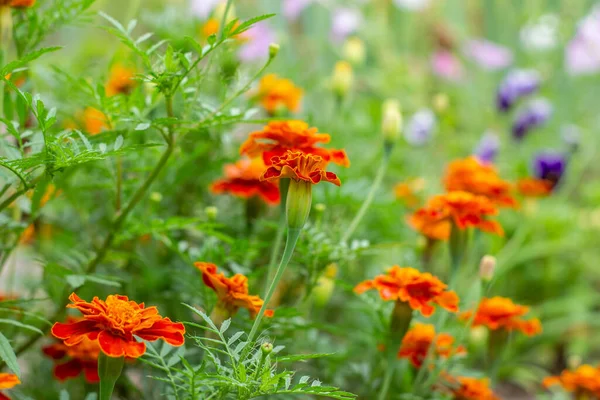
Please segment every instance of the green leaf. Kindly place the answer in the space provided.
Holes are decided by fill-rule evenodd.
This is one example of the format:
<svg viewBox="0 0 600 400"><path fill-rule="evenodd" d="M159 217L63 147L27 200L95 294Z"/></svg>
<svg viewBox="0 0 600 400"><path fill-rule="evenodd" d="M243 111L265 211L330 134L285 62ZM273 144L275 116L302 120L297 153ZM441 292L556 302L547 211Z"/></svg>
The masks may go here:
<svg viewBox="0 0 600 400"><path fill-rule="evenodd" d="M17 358L7 338L0 332L0 359L4 361L10 370L12 370L16 375L20 377L20 369L17 360Z"/></svg>
<svg viewBox="0 0 600 400"><path fill-rule="evenodd" d="M220 330L221 334L224 334L227 330L229 327L231 323L231 319L226 319L222 324Z"/></svg>
<svg viewBox="0 0 600 400"><path fill-rule="evenodd" d="M61 49L63 47L47 47L29 53L19 59L9 63L2 68L1 73L5 80L7 75L17 69L25 66L31 62L35 60L41 56L47 53L53 52Z"/></svg>
<svg viewBox="0 0 600 400"><path fill-rule="evenodd" d="M238 26L231 32L229 36L233 36L238 35L246 31L251 28L254 24L272 17L276 15L274 14L266 14L264 15L258 16L250 19L242 23Z"/></svg>
<svg viewBox="0 0 600 400"><path fill-rule="evenodd" d="M44 334L41 330L36 327L16 321L11 320L7 319L0 319L0 324L4 324L11 325L27 330L29 330L37 333L41 335L45 335Z"/></svg>

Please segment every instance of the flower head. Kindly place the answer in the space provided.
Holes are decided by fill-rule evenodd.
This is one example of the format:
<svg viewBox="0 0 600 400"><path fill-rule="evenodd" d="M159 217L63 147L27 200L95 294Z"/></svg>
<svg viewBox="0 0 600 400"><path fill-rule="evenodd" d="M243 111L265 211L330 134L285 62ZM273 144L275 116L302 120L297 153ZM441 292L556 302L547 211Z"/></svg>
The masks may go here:
<svg viewBox="0 0 600 400"><path fill-rule="evenodd" d="M548 377L543 380L543 386L547 388L552 386L559 385L563 387L563 389L569 392L574 392L578 395L577 398L585 399L600 398L600 368L585 364L580 366L574 371L564 370L560 376L556 376Z"/></svg>
<svg viewBox="0 0 600 400"><path fill-rule="evenodd" d="M541 79L538 72L533 70L515 70L510 72L509 72L500 85L498 89L496 102L498 110L505 112L509 110L518 99L525 96L533 93L539 89Z"/></svg>
<svg viewBox="0 0 600 400"><path fill-rule="evenodd" d="M251 133L248 139L240 146L240 153L253 157L262 156L264 161L267 166L271 166L273 157L285 155L288 150L319 156L327 163L332 162L346 167L350 164L347 156L344 150L327 149L316 146L321 143L329 143L331 139L330 134L318 133L317 128L310 128L305 122L296 120L289 121L274 121L265 126L262 130Z"/></svg>
<svg viewBox="0 0 600 400"><path fill-rule="evenodd" d="M315 184L324 181L340 186L342 184L336 174L326 171L326 161L321 157L316 155L290 151L288 149L287 153L280 157L276 156L272 158L272 165L261 175L261 180L268 181L276 180L280 178L290 178L299 181L303 181Z"/></svg>
<svg viewBox="0 0 600 400"><path fill-rule="evenodd" d="M380 297L384 300L402 301L408 303L412 309L420 311L423 315L428 317L433 314L435 304L451 312L457 312L459 299L457 295L454 291L448 291L446 285L436 277L429 273L422 273L416 269L409 267L399 267L398 265L390 267L385 275L378 275L374 279L364 281L357 285L354 290L358 295L372 289L378 290Z"/></svg>
<svg viewBox="0 0 600 400"><path fill-rule="evenodd" d="M211 186L211 191L216 194L229 193L235 196L241 197L246 199L254 196L258 196L269 204L278 204L280 200L280 194L277 182L265 181L259 180L266 167L261 158L256 158L252 160L246 159L239 160L234 164L225 165L224 172L225 177L214 182Z"/></svg>
<svg viewBox="0 0 600 400"><path fill-rule="evenodd" d="M19 379L16 375L7 373L0 373L0 390L6 389L10 389L17 385L21 383ZM0 400L10 400L10 398L2 393L0 391Z"/></svg>
<svg viewBox="0 0 600 400"><path fill-rule="evenodd" d="M79 344L86 339L98 343L102 352L110 357L124 357L137 358L143 355L146 349L145 343L136 341L134 335L146 341L154 341L161 339L173 346L182 346L184 341L185 326L181 323L175 323L170 320L159 315L156 307L145 307L144 303L139 304L121 295L109 295L105 301L96 297L90 302L86 302L73 293L69 298L73 302L66 307L78 309L83 315L83 319L75 322L55 323L51 331L54 336L63 340L66 346L71 347Z"/></svg>
<svg viewBox="0 0 600 400"><path fill-rule="evenodd" d="M515 139L520 140L524 138L531 130L544 124L545 124L552 114L552 106L546 99L536 99L524 108L517 116L512 127L512 134Z"/></svg>
<svg viewBox="0 0 600 400"><path fill-rule="evenodd" d="M104 113L96 108L89 107L84 110L83 115L83 123L85 131L91 135L95 135L100 133L104 130L109 128L108 119Z"/></svg>
<svg viewBox="0 0 600 400"><path fill-rule="evenodd" d="M466 55L481 67L488 70L498 70L508 67L513 61L513 55L510 49L484 39L475 39L471 40L468 40L464 50Z"/></svg>
<svg viewBox="0 0 600 400"><path fill-rule="evenodd" d="M447 191L463 191L478 195L485 196L497 205L507 207L516 207L518 204L512 196L512 185L508 182L500 178L495 168L491 165L482 163L475 157L471 156L464 159L456 160L449 164L444 179L444 184Z"/></svg>
<svg viewBox="0 0 600 400"><path fill-rule="evenodd" d="M489 387L490 383L489 379L485 378L461 377L457 377L447 376L448 385L447 390L452 395L452 399L457 400L499 400L499 396L498 398Z"/></svg>
<svg viewBox="0 0 600 400"><path fill-rule="evenodd" d="M129 94L133 89L136 85L137 82L131 79L135 76L135 71L132 69L124 66L120 64L115 64L111 69L109 78L105 88L106 95L110 97L119 94Z"/></svg>
<svg viewBox="0 0 600 400"><path fill-rule="evenodd" d="M465 312L461 315L461 319L466 320L473 318L472 327L485 326L492 330L496 330L501 329L509 331L517 330L522 332L529 336L537 335L543 330L540 321L536 318L528 320L523 318L529 311L529 307L513 303L512 299L497 296L492 298L483 298L478 307L474 317L472 311Z"/></svg>
<svg viewBox="0 0 600 400"><path fill-rule="evenodd" d="M303 94L303 90L295 85L291 80L279 77L274 74L268 74L261 79L257 90L254 95L269 114L274 114L282 108L293 113L300 111L301 102Z"/></svg>
<svg viewBox="0 0 600 400"><path fill-rule="evenodd" d="M36 0L2 0L1 2L0 0L0 5L7 5L14 8L29 8L34 6L36 2Z"/></svg>
<svg viewBox="0 0 600 400"><path fill-rule="evenodd" d="M497 155L500 148L500 141L498 135L488 130L481 138L474 151L474 155L480 163L488 164L493 163Z"/></svg>
<svg viewBox="0 0 600 400"><path fill-rule="evenodd" d="M411 117L404 133L405 138L408 143L415 146L420 146L425 144L431 140L437 124L435 114L428 108L420 110Z"/></svg>
<svg viewBox="0 0 600 400"><path fill-rule="evenodd" d="M445 240L449 239L453 223L459 229L474 227L486 232L503 235L503 229L497 221L490 220L486 218L498 214L498 209L489 199L466 192L458 191L453 191L446 194L433 196L424 207L419 209L408 218L409 225L429 238L440 240Z"/></svg>
<svg viewBox="0 0 600 400"><path fill-rule="evenodd" d="M554 185L551 181L543 179L531 178L532 177L520 179L517 183L517 191L522 195L526 197L545 197L551 194L553 189Z"/></svg>
<svg viewBox="0 0 600 400"><path fill-rule="evenodd" d="M421 367L428 354L430 346L434 345L433 355L446 358L458 354L464 354L465 350L462 346L454 347L454 339L451 335L444 333L436 334L434 325L428 324L416 323L406 334L402 340L402 343L397 357L409 359L412 365L417 368Z"/></svg>
<svg viewBox="0 0 600 400"><path fill-rule="evenodd" d="M567 160L564 154L556 152L549 151L545 152L542 152L536 155L533 164L534 175L536 178L550 181L555 186L559 183L566 169L567 164Z"/></svg>
<svg viewBox="0 0 600 400"><path fill-rule="evenodd" d="M217 294L218 300L217 306L228 312L229 316L235 315L240 308L246 308L250 313L251 318L255 318L263 305L263 301L259 296L249 295L248 284L248 278L241 274L237 274L230 278L225 277L224 274L218 272L217 266L213 264L204 262L197 262L193 265L202 272L202 277L204 284L212 289ZM266 310L265 316L273 316L273 310Z"/></svg>

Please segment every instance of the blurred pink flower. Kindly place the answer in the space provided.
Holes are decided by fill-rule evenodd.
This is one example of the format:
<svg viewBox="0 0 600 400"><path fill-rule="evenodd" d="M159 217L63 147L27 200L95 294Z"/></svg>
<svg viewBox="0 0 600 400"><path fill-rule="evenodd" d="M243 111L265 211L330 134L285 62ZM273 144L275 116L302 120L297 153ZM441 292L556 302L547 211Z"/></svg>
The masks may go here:
<svg viewBox="0 0 600 400"><path fill-rule="evenodd" d="M264 22L259 22L250 28L248 31L244 32L243 37L246 41L239 50L238 56L243 61L250 62L260 60L266 60L269 56L269 45L276 42L276 36L274 31Z"/></svg>
<svg viewBox="0 0 600 400"><path fill-rule="evenodd" d="M202 19L206 19L217 5L218 5L221 0L191 0L190 5L190 10L194 16L196 16Z"/></svg>
<svg viewBox="0 0 600 400"><path fill-rule="evenodd" d="M565 51L565 57L566 69L571 75L590 74L600 72L600 4L593 9L591 13L580 22L576 35L568 44Z"/></svg>
<svg viewBox="0 0 600 400"><path fill-rule="evenodd" d="M419 11L424 9L429 5L430 1L431 0L393 0L394 4L398 7L409 11Z"/></svg>
<svg viewBox="0 0 600 400"><path fill-rule="evenodd" d="M486 40L484 39L473 39L467 41L464 50L465 55L471 59L481 67L488 70L496 70L508 67L513 62L513 54L511 50L507 48Z"/></svg>
<svg viewBox="0 0 600 400"><path fill-rule="evenodd" d="M338 8L333 11L331 36L333 41L337 42L341 42L348 36L352 34L358 30L363 20L361 13L357 10L348 8Z"/></svg>
<svg viewBox="0 0 600 400"><path fill-rule="evenodd" d="M463 68L459 59L452 53L446 50L438 50L431 56L431 64L434 74L444 79L451 81L457 81L461 79L463 75Z"/></svg>
<svg viewBox="0 0 600 400"><path fill-rule="evenodd" d="M290 20L295 20L299 17L303 10L311 4L315 0L283 0L282 10L285 17Z"/></svg>

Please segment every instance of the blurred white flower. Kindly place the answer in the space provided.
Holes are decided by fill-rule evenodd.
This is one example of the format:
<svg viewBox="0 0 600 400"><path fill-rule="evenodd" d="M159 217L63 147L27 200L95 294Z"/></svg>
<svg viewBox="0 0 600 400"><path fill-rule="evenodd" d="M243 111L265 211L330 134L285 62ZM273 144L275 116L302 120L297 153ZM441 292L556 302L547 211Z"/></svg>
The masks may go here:
<svg viewBox="0 0 600 400"><path fill-rule="evenodd" d="M524 26L520 31L520 35L523 46L527 49L533 51L546 51L554 49L558 43L558 34L559 20L557 16L552 14L545 14L535 21Z"/></svg>
<svg viewBox="0 0 600 400"><path fill-rule="evenodd" d="M422 10L428 6L430 4L431 0L393 0L395 5L400 8L402 8L411 11L418 11Z"/></svg>
<svg viewBox="0 0 600 400"><path fill-rule="evenodd" d="M206 19L217 5L218 5L221 0L191 0L190 5L190 10L192 14L202 19Z"/></svg>
<svg viewBox="0 0 600 400"><path fill-rule="evenodd" d="M362 14L358 10L349 8L338 8L332 11L332 29L331 31L332 39L337 42L342 42L350 35L356 32L359 28L363 20Z"/></svg>
<svg viewBox="0 0 600 400"><path fill-rule="evenodd" d="M423 145L430 141L437 124L435 114L429 109L425 108L418 111L410 118L404 135L407 142L412 145L417 146Z"/></svg>

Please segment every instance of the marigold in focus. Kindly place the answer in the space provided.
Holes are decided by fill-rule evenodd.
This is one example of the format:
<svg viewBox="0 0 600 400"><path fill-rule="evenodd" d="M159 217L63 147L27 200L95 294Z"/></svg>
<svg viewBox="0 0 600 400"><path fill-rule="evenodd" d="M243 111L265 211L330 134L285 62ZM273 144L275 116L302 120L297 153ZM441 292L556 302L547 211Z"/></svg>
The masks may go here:
<svg viewBox="0 0 600 400"><path fill-rule="evenodd" d="M264 302L259 296L253 295L249 295L248 282L248 278L241 274L237 274L230 278L225 277L223 273L218 273L218 269L215 264L203 262L197 262L193 265L202 272L202 277L204 284L212 289L217 294L218 300L217 307L228 314L227 318L235 315L240 308L245 308L249 311L251 318L255 318L260 310ZM272 317L274 313L273 310L266 310L265 316Z"/></svg>
<svg viewBox="0 0 600 400"><path fill-rule="evenodd" d="M541 333L542 329L540 321L536 318L528 320L522 319L529 311L529 307L524 306L514 303L511 299L497 296L492 298L483 298L478 307L472 323L472 327L483 326L487 327L492 330L497 330L501 329L509 331L517 330L522 332L529 336L533 336ZM461 320L470 320L472 317L472 310L461 314Z"/></svg>
<svg viewBox="0 0 600 400"><path fill-rule="evenodd" d="M451 312L458 312L458 307L459 299L457 295L454 291L448 291L446 285L436 277L429 273L423 273L411 267L399 267L398 265L390 267L385 275L378 275L372 280L367 280L357 285L354 290L358 295L372 289L378 290L380 297L384 300L402 301L408 303L412 309L420 311L423 315L429 317L434 313L434 303Z"/></svg>
<svg viewBox="0 0 600 400"><path fill-rule="evenodd" d="M556 376L548 377L543 380L543 386L547 388L557 385L562 386L564 390L575 393L575 398L580 399L596 399L600 398L600 367L595 367L585 364L580 366L574 371L564 370L560 376Z"/></svg>
<svg viewBox="0 0 600 400"><path fill-rule="evenodd" d="M82 341L72 346L68 346L61 342L47 346L42 349L43 353L54 360L55 364L53 370L54 375L60 382L65 381L70 378L74 378L83 373L85 380L89 383L93 384L99 382L98 369L98 359L101 351L98 342L84 337ZM66 322L73 323L79 320L70 316Z"/></svg>
<svg viewBox="0 0 600 400"><path fill-rule="evenodd" d="M550 195L553 189L554 185L551 181L543 179L531 178L525 178L517 181L517 191L522 195L526 197L545 197Z"/></svg>
<svg viewBox="0 0 600 400"><path fill-rule="evenodd" d="M444 184L447 191L463 191L478 195L485 196L497 205L504 207L517 207L518 203L512 196L512 185L508 182L500 178L496 170L492 165L479 162L476 157L472 156L465 159L458 160L451 162L448 166L444 180Z"/></svg>
<svg viewBox="0 0 600 400"><path fill-rule="evenodd" d="M20 384L21 383L19 379L16 375L7 373L0 373L0 390L9 389L13 388L15 386ZM0 392L0 400L10 400L10 398L6 395Z"/></svg>
<svg viewBox="0 0 600 400"><path fill-rule="evenodd" d="M299 111L303 94L303 90L298 87L289 79L281 78L274 74L268 74L261 79L257 90L253 95L261 104L269 114L273 115L281 109L285 109L296 114Z"/></svg>
<svg viewBox="0 0 600 400"><path fill-rule="evenodd" d="M432 197L427 204L408 217L408 222L415 230L432 239L443 240L449 239L453 225L462 230L472 227L502 236L504 231L498 222L487 218L498 214L498 209L488 198L461 191L454 191L449 193Z"/></svg>
<svg viewBox="0 0 600 400"><path fill-rule="evenodd" d="M462 346L454 347L454 338L450 335L446 333L441 333L436 335L434 325L428 324L416 323L406 334L402 340L402 343L397 357L409 359L412 365L417 368L421 367L427 356L430 347L433 343L434 347L432 355L447 358L457 354L464 354L465 350Z"/></svg>
<svg viewBox="0 0 600 400"><path fill-rule="evenodd" d="M66 308L76 308L83 314L83 319L70 323L55 323L52 328L52 334L59 339L63 340L66 346L71 347L79 344L86 339L98 343L102 352L110 357L124 357L137 358L143 355L147 349L145 343L136 341L134 335L146 341L154 341L161 339L173 346L180 346L184 344L185 326L181 323L175 323L170 320L159 315L156 307L145 307L144 303L139 304L121 295L109 295L105 301L96 297L90 302L86 302L73 293L69 298L72 302Z"/></svg>
<svg viewBox="0 0 600 400"><path fill-rule="evenodd" d="M261 180L268 181L277 180L281 178L290 178L299 181L303 181L315 184L324 181L340 186L341 182L337 175L331 172L325 170L327 163L319 156L289 151L281 157L273 157L271 166L261 175Z"/></svg>
<svg viewBox="0 0 600 400"><path fill-rule="evenodd" d="M108 97L114 96L118 94L129 94L138 83L132 79L135 75L135 70L124 66L120 64L115 64L110 71L110 75L105 87L105 92Z"/></svg>
<svg viewBox="0 0 600 400"><path fill-rule="evenodd" d="M278 204L280 200L280 194L277 182L261 181L261 176L266 168L262 158L256 158L252 160L246 159L240 160L234 164L229 164L224 167L224 173L225 177L214 182L211 186L211 191L216 194L229 193L235 196L247 199L251 197L258 196L270 205Z"/></svg>
<svg viewBox="0 0 600 400"><path fill-rule="evenodd" d="M91 135L95 135L101 133L104 129L109 129L109 125L108 120L105 114L99 110L91 107L89 107L84 110L82 118L85 131Z"/></svg>
<svg viewBox="0 0 600 400"><path fill-rule="evenodd" d="M489 386L490 382L487 378L459 377L446 376L446 380L448 381L448 390L454 400L500 400L500 398L496 396Z"/></svg>

